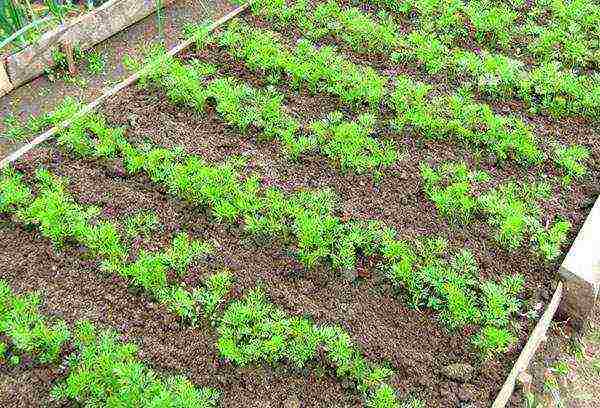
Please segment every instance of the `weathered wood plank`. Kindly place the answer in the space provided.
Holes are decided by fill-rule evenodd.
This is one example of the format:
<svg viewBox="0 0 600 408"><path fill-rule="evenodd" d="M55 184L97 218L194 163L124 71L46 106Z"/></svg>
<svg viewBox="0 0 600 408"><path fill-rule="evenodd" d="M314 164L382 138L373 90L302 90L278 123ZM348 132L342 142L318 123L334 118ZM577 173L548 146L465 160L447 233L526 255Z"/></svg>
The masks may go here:
<svg viewBox="0 0 600 408"><path fill-rule="evenodd" d="M522 351L507 378L502 388L494 402L491 408L504 408L512 396L515 386L516 381L520 374L526 371L540 344L545 338L547 331L560 303L563 293L563 285L560 281L549 304L530 336Z"/></svg>

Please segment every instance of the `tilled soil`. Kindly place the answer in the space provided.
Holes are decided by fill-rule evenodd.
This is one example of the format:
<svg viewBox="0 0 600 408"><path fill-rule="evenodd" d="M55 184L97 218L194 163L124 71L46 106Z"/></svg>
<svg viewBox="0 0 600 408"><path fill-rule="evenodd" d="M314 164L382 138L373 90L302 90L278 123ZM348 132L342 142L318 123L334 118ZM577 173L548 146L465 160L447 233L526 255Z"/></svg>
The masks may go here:
<svg viewBox="0 0 600 408"><path fill-rule="evenodd" d="M472 349L467 338L474 332L472 327L451 334L437 319L436 314L427 309L413 310L381 278L375 260L360 260L361 281L350 283L326 266L306 272L293 257L293 249L280 242L256 242L244 234L240 226L221 226L203 211L171 197L143 176L126 176L119 161L74 160L51 145L28 153L16 166L30 176L40 164L70 179L69 191L79 203L100 205L106 218L121 221L139 208L157 212L163 229L149 239L133 242L133 247L153 250L165 247L178 230L215 243L216 252L190 270L183 282L195 287L204 276L226 267L237 277L233 298L256 286L264 287L269 299L293 315L310 315L318 324L339 324L349 331L369 360L390 364L396 373L391 384L404 394L415 393L430 407L471 406L490 406L535 322L522 315L515 323L519 341L507 354L483 361ZM273 185L289 191L305 188L331 188L339 197L338 216L381 220L407 238L425 234L439 234L448 238L452 249L467 248L473 252L479 264L482 278L494 278L520 272L527 280L523 296L527 310L544 305L553 292L556 264L545 265L527 248L509 254L493 240L493 230L480 218L465 226L452 225L437 215L434 206L424 197L418 166L422 159L434 164L447 160L464 160L489 172L493 181L479 187L477 192L513 178L519 180L540 179L542 173L556 175L554 167L546 165L530 169L509 162L503 165L450 141L426 141L410 131L398 135L384 125L377 136L394 140L403 152L401 160L386 172L378 184L368 175L339 174L335 164L316 154L306 155L296 164L287 160L277 142L257 142L256 128L243 135L221 122L211 105L202 114L171 105L161 92L128 88L108 101L102 111L114 126L126 125L128 139L135 144L149 143L169 147L182 147L186 152L200 155L214 163L236 154L248 158L246 171L259 173L263 186ZM43 311L71 322L86 318L102 326L114 327L124 339L140 345L140 357L158 371L184 374L197 384L214 386L224 393L223 407L343 407L358 406L361 401L349 385L339 381L318 362L301 373L284 366L237 368L218 359L215 329L205 324L195 328L180 325L173 317L141 295L133 295L122 280L100 274L97 262L87 259L80 249L67 247L58 251L39 235L4 219L0 247L0 271L16 291L42 290L45 300ZM541 205L546 223L561 215L573 224L570 242L574 238L600 188L600 144L595 127L585 122L575 129L543 117L533 117L541 136L567 143L583 143L593 151L588 177L566 189L552 178L554 197ZM63 374L61 369L38 367L26 362L16 369L0 368L0 389L7 406L47 406L50 383ZM335 97L301 91L286 95L286 108L304 124L343 107ZM214 47L196 55L218 64L220 74L235 75L256 86L262 86L262 78ZM471 363L477 372L467 385L450 381L440 374L441 367L454 362ZM357 110L348 110L345 115L353 117Z"/></svg>

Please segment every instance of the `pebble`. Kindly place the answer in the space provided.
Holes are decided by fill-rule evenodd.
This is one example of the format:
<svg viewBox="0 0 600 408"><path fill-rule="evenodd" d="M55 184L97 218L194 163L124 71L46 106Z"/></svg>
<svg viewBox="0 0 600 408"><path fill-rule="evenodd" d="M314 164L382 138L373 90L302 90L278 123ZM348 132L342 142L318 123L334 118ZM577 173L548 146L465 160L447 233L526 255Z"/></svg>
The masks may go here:
<svg viewBox="0 0 600 408"><path fill-rule="evenodd" d="M441 374L446 377L453 380L461 382L468 382L472 377L474 373L474 368L470 364L466 363L456 363L445 366L441 370Z"/></svg>

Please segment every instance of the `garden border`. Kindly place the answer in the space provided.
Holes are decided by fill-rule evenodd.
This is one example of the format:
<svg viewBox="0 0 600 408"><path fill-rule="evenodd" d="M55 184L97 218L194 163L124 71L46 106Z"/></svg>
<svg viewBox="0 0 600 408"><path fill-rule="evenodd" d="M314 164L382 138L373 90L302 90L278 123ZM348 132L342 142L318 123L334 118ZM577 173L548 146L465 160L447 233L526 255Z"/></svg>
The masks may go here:
<svg viewBox="0 0 600 408"><path fill-rule="evenodd" d="M67 44L80 46L83 51L103 41L154 12L160 7L164 7L175 0L168 0L160 2L152 0L111 0L94 9L71 20L66 21L54 29L43 34L37 41L14 53L2 56L0 63L0 97L20 86L43 74L46 69L55 65L52 54L57 47L63 47Z"/></svg>
<svg viewBox="0 0 600 408"><path fill-rule="evenodd" d="M533 330L501 389L493 403L492 408L502 408L506 406L514 391L519 375L527 370L529 365L539 346L545 339L549 326L554 316L564 300L564 295L568 292L563 285L568 285L568 282L559 282L550 302ZM103 102L123 89L135 83L147 68L142 68L119 83L85 106L73 116L38 136L22 147L0 160L0 169L4 168L38 145L51 138L59 131L70 126L74 120L95 110ZM231 11L214 22L207 29L212 31L246 10L252 3L246 3ZM194 39L186 39L167 52L168 55L173 56L184 50L194 43ZM2 66L0 66L0 92L2 87ZM570 249L569 255L576 244L577 240ZM600 199L595 205L600 208ZM587 223L592 214L584 221ZM563 262L561 270L565 267Z"/></svg>

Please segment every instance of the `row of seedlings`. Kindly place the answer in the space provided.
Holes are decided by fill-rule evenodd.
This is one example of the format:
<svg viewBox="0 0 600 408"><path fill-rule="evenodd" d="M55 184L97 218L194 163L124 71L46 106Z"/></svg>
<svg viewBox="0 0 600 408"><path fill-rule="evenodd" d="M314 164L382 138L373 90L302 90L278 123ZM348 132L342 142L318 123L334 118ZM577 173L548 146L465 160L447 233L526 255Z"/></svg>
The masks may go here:
<svg viewBox="0 0 600 408"><path fill-rule="evenodd" d="M400 63L417 63L431 75L445 73L462 82L463 88L467 79L479 92L493 99L516 98L524 101L533 112L544 111L558 117L583 115L597 120L600 103L600 80L597 76L573 73L554 60L548 60L530 69L521 61L502 54L485 51L474 51L450 45L434 31L421 28L404 35L392 18L384 13L375 17L357 8L342 6L334 0L319 4L313 8L306 0L300 0L293 2L256 1L252 4L251 11L282 29L292 25L301 30L302 35L313 41L319 41L331 36L347 45L357 52L367 54L390 55L391 60Z"/></svg>
<svg viewBox="0 0 600 408"><path fill-rule="evenodd" d="M397 239L397 232L376 221L343 220L336 215L336 199L330 191L300 191L290 194L273 187L265 188L261 186L256 176L241 177L239 160L210 166L199 157L161 148L139 149L122 140L115 143L113 156L122 155L128 174L144 172L153 181L163 186L172 194L196 207L207 208L217 221L233 223L243 221L243 227L259 244L279 238L293 247L299 260L307 269L324 262L345 275L353 277L359 256L381 255L385 261L382 267L385 276L401 291L411 292L417 286L424 300L411 302L415 306L425 305L440 310L449 327L461 327L467 324L478 324L484 327L473 342L486 353L505 351L514 339L510 332L509 316L515 312L519 285L510 285L511 290L497 290L494 296L480 296L490 284L503 287L501 282L485 281L479 279L475 261L470 253L455 255L463 261L450 262L445 260L446 244L444 240L426 239L409 242ZM107 145L102 141L104 132L95 133L92 138L84 133L84 145L91 149L89 154L98 156L94 146ZM485 310L494 308L508 318L496 320L502 324L494 325L494 320L485 318ZM70 140L69 131L59 137L60 144L73 152L76 147ZM472 260L470 267L452 268L459 264ZM439 249L415 251L414 246ZM429 302L428 296L437 300Z"/></svg>
<svg viewBox="0 0 600 408"><path fill-rule="evenodd" d="M241 300L231 302L221 317L217 310L230 290L234 278L227 272L220 272L210 276L202 287L190 290L167 281L167 271L175 271L181 278L193 259L207 252L206 245L181 234L174 238L172 247L164 251L149 253L142 251L134 261L127 263L116 224L90 219L98 212L93 207L84 208L73 201L65 191L65 183L45 170L37 170L38 194L34 199L21 175L10 169L4 171L0 184L0 201L3 213L13 215L15 220L26 225L36 225L42 234L59 247L72 240L86 247L101 259L103 269L121 276L189 324L195 324L200 316L210 320L220 334L217 346L222 357L242 366L254 363L275 363L287 361L301 368L314 359L322 349L337 377L353 381L369 407L393 407L398 405L396 392L385 382L393 375L393 370L368 363L345 330L335 326L318 326L308 319L287 316L282 310L269 303L260 288L252 291ZM212 391L202 390L195 393L188 382L180 378L168 379L166 383L158 383L143 394L136 390L144 384L151 383L156 374L135 360L136 347L130 344L119 345L113 332L109 332L96 336L88 324L83 324L78 330L76 345L84 359L75 361L66 383L54 388L53 397L98 402L111 393L104 384L95 384L100 379L115 385L124 380L130 388L121 388L119 396L109 399L108 403L125 402L135 404L127 394L136 391L135 397L148 402L156 403L155 395L166 403L169 398L180 398L182 406L207 406L214 403L216 394ZM39 344L44 363L56 357L60 347L71 335L63 322L52 328L38 327L43 338L32 337L30 343ZM99 120L88 117L75 124L76 129L93 132L104 142L94 145L91 155L104 158L108 139L126 145L117 132L101 126ZM127 222L126 231L136 233L152 227L154 223L148 214L141 214ZM222 169L204 167L216 181L223 175ZM110 373L113 368L125 370L122 378ZM147 169L156 164L151 155L142 159L148 160ZM13 339L25 351L29 343ZM178 393L185 393L190 402L185 402ZM7 331L13 317L7 315ZM254 337L248 337L246 333L254 333ZM134 381L130 376L139 375ZM116 398L129 398L122 401Z"/></svg>
<svg viewBox="0 0 600 408"><path fill-rule="evenodd" d="M20 365L21 356L27 356L40 364L57 366L66 361L68 366L66 377L59 380L52 388L51 395L55 401L97 406L114 407L118 406L139 407L173 406L185 408L207 408L216 406L219 398L219 392L210 388L197 388L184 376L165 376L154 371L138 358L138 349L135 344L121 342L114 330L97 331L89 321L79 321L73 330L62 320L53 320L41 314L39 310L42 300L38 293L15 294L5 281L0 280L0 337L6 341L0 341L0 363L7 361L14 366Z"/></svg>

